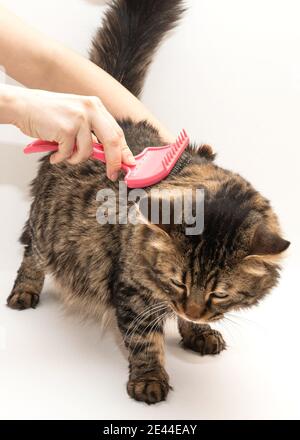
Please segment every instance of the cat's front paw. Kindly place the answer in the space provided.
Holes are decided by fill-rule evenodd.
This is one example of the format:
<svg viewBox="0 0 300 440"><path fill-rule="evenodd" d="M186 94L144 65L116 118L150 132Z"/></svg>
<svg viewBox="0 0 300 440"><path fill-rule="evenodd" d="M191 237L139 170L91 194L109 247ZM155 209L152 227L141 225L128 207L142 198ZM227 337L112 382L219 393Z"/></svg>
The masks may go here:
<svg viewBox="0 0 300 440"><path fill-rule="evenodd" d="M219 354L222 350L226 349L226 344L223 338L221 333L212 329L208 329L197 334L191 335L187 338L183 338L182 342L184 346L190 349L203 355L212 355Z"/></svg>
<svg viewBox="0 0 300 440"><path fill-rule="evenodd" d="M37 305L39 301L39 295L34 293L22 292L12 292L10 296L9 296L7 300L7 304L10 308L20 310L22 310L30 308L36 308Z"/></svg>
<svg viewBox="0 0 300 440"><path fill-rule="evenodd" d="M148 404L154 404L166 400L170 387L167 374L163 371L158 371L145 373L133 379L129 379L127 386L127 391L130 397L138 401L144 402Z"/></svg>

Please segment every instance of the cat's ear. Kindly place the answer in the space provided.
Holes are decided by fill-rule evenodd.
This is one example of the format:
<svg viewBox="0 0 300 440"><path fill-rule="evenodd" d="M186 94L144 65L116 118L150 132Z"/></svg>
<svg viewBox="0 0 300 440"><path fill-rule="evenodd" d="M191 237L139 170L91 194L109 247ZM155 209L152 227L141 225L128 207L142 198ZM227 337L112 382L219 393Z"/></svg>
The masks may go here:
<svg viewBox="0 0 300 440"><path fill-rule="evenodd" d="M198 149L197 147L197 153L200 157L204 157L206 159L210 161L214 161L215 157L216 157L216 153L214 153L213 149L210 145L204 144L205 145L201 145Z"/></svg>
<svg viewBox="0 0 300 440"><path fill-rule="evenodd" d="M289 246L290 242L284 239L278 234L271 231L263 224L260 224L257 228L252 239L250 250L250 255L276 255L281 253L285 251Z"/></svg>

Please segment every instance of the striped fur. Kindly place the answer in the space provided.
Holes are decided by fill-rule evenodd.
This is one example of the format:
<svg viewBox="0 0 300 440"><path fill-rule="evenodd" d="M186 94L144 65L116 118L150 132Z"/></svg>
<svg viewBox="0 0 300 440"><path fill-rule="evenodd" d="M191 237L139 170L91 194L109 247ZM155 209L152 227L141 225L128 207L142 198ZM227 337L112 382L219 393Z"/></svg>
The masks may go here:
<svg viewBox="0 0 300 440"><path fill-rule="evenodd" d="M93 314L99 321L104 312L111 310L116 316L118 325L129 354L129 378L127 389L130 396L140 401L155 403L165 399L170 388L168 376L164 367L164 323L169 316L177 317L183 345L201 354L216 354L225 348L225 343L220 333L211 329L208 323L222 318L226 312L257 304L277 283L279 276L279 258L289 243L281 238L278 221L268 201L240 176L217 166L213 161L214 156L211 148L207 146L197 148L190 146L185 154L184 162L179 162L177 170L156 187L162 189L205 189L205 225L203 233L197 236L186 236L181 225L171 225L167 231L160 225L152 225L147 218L139 225L99 225L95 219L99 203L96 199L97 190L110 187L117 195L118 185L107 180L103 164L93 160L74 166L65 163L51 166L47 157L42 159L38 174L32 185L33 200L30 215L21 239L25 249L24 258L8 303L11 308L22 309L37 306L45 275L52 274L58 285L58 293L68 306L75 306L85 315ZM105 40L101 29L94 42L93 59L104 66L119 79L122 71L122 81L138 95L154 49L166 30L170 29L178 19L182 8L182 1L154 1L156 8L148 10L148 1L114 1L108 12L102 29L109 30ZM159 145L163 142L154 128L145 122L136 124L129 120L120 122L128 143L135 155L149 145ZM125 63L130 52L136 63ZM124 38L131 29L131 38Z"/></svg>

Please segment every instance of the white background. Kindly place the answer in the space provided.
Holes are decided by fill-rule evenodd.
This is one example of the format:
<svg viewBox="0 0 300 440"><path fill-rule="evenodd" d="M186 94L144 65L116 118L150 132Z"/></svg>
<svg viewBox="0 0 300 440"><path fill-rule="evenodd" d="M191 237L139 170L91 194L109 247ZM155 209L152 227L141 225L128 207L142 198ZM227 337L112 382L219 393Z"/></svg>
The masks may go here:
<svg viewBox="0 0 300 440"><path fill-rule="evenodd" d="M76 316L66 316L47 285L38 310L16 312L5 307L6 298L10 291L21 257L21 248L17 241L29 207L28 184L35 173L36 157L24 157L21 151L27 140L12 127L0 127L0 388L0 418L18 418L149 419L174 418L207 419L300 418L300 404L298 320L300 303L299 277L299 196L300 136L299 123L300 98L299 18L300 8L298 0L255 0L251 1L227 0L189 0L189 9L182 23L162 45L148 76L143 100L162 121L176 133L184 126L193 139L213 145L218 154L218 163L241 173L271 200L281 219L286 238L292 241L279 287L259 307L244 314L238 314L232 323L220 324L230 347L219 357L200 357L179 347L176 329L171 323L166 336L167 365L174 391L170 393L168 401L151 407L129 400L126 394L127 362L111 331L102 336L97 324L80 322ZM6 0L2 2L33 25L85 56L106 3L95 0Z"/></svg>

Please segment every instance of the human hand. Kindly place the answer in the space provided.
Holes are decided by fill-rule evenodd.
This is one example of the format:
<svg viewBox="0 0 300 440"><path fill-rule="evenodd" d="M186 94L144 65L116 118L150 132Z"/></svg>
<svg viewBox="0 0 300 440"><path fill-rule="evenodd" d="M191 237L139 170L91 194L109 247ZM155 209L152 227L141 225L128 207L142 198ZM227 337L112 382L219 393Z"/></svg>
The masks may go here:
<svg viewBox="0 0 300 440"><path fill-rule="evenodd" d="M40 139L58 142L59 150L51 156L50 161L55 164L65 160L72 164L77 164L89 158L92 152L92 131L104 146L107 168L107 176L112 180L116 180L122 162L132 165L136 162L126 142L124 133L115 120L106 109L99 98L57 93L29 89L18 88L17 107L13 123L25 134Z"/></svg>

